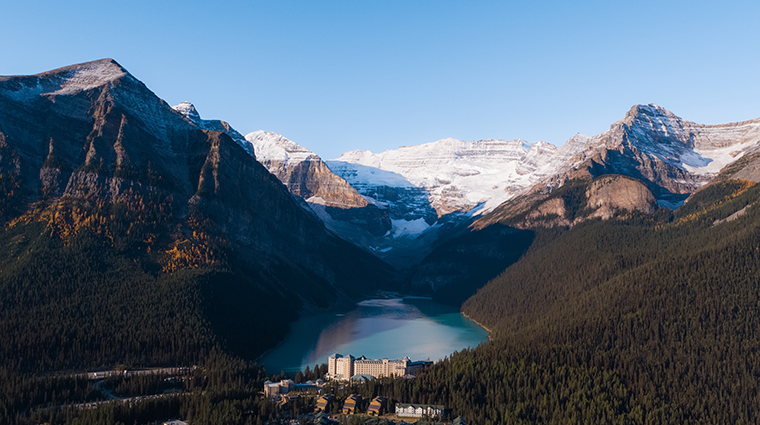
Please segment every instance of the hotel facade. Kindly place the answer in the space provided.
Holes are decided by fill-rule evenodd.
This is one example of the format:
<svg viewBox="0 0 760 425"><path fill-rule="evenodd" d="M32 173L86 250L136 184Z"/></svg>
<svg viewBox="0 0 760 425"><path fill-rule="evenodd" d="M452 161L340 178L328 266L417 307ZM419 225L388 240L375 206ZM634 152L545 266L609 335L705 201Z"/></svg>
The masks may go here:
<svg viewBox="0 0 760 425"><path fill-rule="evenodd" d="M363 356L357 359L350 355L344 356L340 354L336 354L328 358L328 379L347 380L356 375L369 375L375 378L388 377L402 377L409 373L411 361L408 357L400 360L390 360L386 358L380 359L368 359Z"/></svg>

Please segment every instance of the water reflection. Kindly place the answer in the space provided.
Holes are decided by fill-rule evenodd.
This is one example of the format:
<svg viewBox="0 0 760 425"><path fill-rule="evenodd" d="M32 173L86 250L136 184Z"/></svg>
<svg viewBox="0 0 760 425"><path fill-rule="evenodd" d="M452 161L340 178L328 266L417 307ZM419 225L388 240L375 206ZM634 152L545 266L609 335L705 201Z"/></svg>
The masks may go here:
<svg viewBox="0 0 760 425"><path fill-rule="evenodd" d="M439 360L457 350L475 346L487 339L487 332L475 323L463 317L457 309L435 303L431 300L418 298L390 298L366 300L358 303L356 309L344 315L330 314L303 318L293 324L291 333L280 346L264 355L259 361L269 373L292 372L327 361L327 357L336 353L351 354L357 357L363 355L369 358L402 358L408 356L415 360Z"/></svg>

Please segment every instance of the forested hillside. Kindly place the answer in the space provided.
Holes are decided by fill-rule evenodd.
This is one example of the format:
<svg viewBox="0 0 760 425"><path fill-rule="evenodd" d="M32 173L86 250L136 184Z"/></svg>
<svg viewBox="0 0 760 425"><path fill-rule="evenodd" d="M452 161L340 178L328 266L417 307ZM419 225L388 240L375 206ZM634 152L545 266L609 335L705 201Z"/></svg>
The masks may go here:
<svg viewBox="0 0 760 425"><path fill-rule="evenodd" d="M467 410L466 419L483 423L547 422L552 423L752 423L758 418L758 372L760 368L760 317L757 312L760 297L760 209L755 204L760 188L750 181L730 180L703 189L675 213L662 209L652 216L634 212L604 221L588 221L569 229L537 229L534 243L524 256L465 303L462 311L492 330L492 341L472 351L459 353L430 371L428 385L420 394L437 393L440 401Z"/></svg>

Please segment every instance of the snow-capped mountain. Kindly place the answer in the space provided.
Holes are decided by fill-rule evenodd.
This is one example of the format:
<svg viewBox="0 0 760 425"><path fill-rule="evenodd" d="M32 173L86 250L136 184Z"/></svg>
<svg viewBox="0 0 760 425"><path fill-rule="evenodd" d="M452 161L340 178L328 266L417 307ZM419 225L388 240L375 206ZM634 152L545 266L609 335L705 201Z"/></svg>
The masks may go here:
<svg viewBox="0 0 760 425"><path fill-rule="evenodd" d="M439 217L455 211L475 215L489 212L504 202L528 191L538 185L551 189L561 186L567 179L605 174L623 174L642 180L654 194L660 204L673 207L711 179L721 169L757 147L760 136L760 120L714 125L704 125L685 120L654 104L634 106L623 119L611 125L610 130L592 137L577 134L560 147L543 142L530 144L520 139L509 141L491 139L469 142L449 138L430 143L376 153L360 150L348 152L327 163L334 172L347 180L362 194L389 205L392 219L412 220L424 217L430 223L434 222L424 209L430 205Z"/></svg>
<svg viewBox="0 0 760 425"><path fill-rule="evenodd" d="M308 149L294 142L279 134L272 132L260 130L246 134L245 139L252 147L257 157L269 162L278 162L285 166L292 166L305 161L320 160L319 156Z"/></svg>
<svg viewBox="0 0 760 425"><path fill-rule="evenodd" d="M253 158L251 146L235 131L220 121L202 120L192 104L184 103L172 108L112 59L103 59L28 76L0 76L0 181L0 187L12 187L13 191L2 191L5 198L0 205L0 219L21 212L34 202L78 199L93 203L133 203L137 196L149 208L158 208L156 199L161 203L160 219L171 220L171 235L159 238L161 243L202 244L190 228L201 222L212 223L203 231L222 238L240 250L240 257L266 268L271 264L291 264L321 279L319 285L332 280L340 271L331 270L326 261L330 250L351 245L326 231L322 222L312 214L306 212L278 180ZM349 246L349 250L365 259L367 254ZM250 150L250 154L239 146L241 138Z"/></svg>
<svg viewBox="0 0 760 425"><path fill-rule="evenodd" d="M327 226L347 239L359 242L369 235L361 235L365 232L377 237L385 234L392 228L387 209L379 207L371 203L361 195L346 181L332 172L318 155L279 134L259 130L246 135L245 139L259 161L287 187L291 193L303 199L314 212L324 221Z"/></svg>
<svg viewBox="0 0 760 425"><path fill-rule="evenodd" d="M527 217L521 222L512 224L520 227L570 225L594 216L610 217L616 208L648 210L646 198L650 197L661 206L676 209L692 194L711 181L718 173L746 157L748 163L738 167L727 177L760 180L760 176L757 157L760 153L760 119L715 125L704 125L685 120L657 105L650 104L633 106L624 118L612 124L608 130L589 139L584 149L580 149L561 166L558 171L518 197L502 205L475 223L475 229L523 214ZM593 205L605 207L595 215L568 218L563 200L549 195L570 180L577 179L596 182L602 175L620 175L630 177L643 184L648 196L638 187L636 196L641 202L634 207L625 202L622 188L611 191L607 189L596 194L586 193L587 198L595 197ZM633 186L628 183L629 195ZM621 185L626 180L617 180ZM599 198L599 193L603 193L603 199Z"/></svg>
<svg viewBox="0 0 760 425"><path fill-rule="evenodd" d="M560 148L545 142L530 144L520 139L509 141L490 139L470 142L449 138L430 143L376 153L359 150L347 152L328 164L336 173L347 180L363 194L391 204L399 204L396 200L384 198L384 191L393 188L406 195L412 202L433 208L438 217L454 212L482 213L489 211L555 172L573 155L585 148L588 137L578 134Z"/></svg>
<svg viewBox="0 0 760 425"><path fill-rule="evenodd" d="M602 174L618 174L627 175L641 180L650 188L661 205L675 207L689 195L710 181L721 169L757 149L760 142L760 119L715 125L698 124L681 118L661 107L654 104L633 106L624 118L612 124L609 130L591 138L584 149L579 151L551 178L545 183L551 188L560 186L568 179L586 176L595 177Z"/></svg>

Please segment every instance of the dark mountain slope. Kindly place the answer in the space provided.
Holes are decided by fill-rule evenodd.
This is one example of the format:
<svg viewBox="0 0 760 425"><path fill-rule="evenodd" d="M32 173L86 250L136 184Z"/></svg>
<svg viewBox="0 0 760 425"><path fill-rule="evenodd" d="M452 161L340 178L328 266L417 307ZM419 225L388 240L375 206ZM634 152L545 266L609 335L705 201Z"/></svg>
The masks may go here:
<svg viewBox="0 0 760 425"><path fill-rule="evenodd" d="M654 197L644 184L633 178L617 175L603 175L594 180L573 180L537 200L533 199L531 206L516 213L508 209L512 204L503 205L493 214L502 214L506 211L511 211L507 218L491 224L491 214L474 221L470 227L437 246L413 271L406 283L411 288L432 290L434 298L441 302L459 306L484 285L521 257L534 241L535 227L570 226L595 218L607 219L621 215L630 214L631 211L653 213L657 207Z"/></svg>
<svg viewBox="0 0 760 425"><path fill-rule="evenodd" d="M9 342L0 348L1 365L37 371L128 362L134 365L161 364L189 364L215 347L252 359L284 336L289 323L301 310L325 307L388 285L393 276L387 265L329 233L317 218L303 210L278 180L224 132L208 130L193 125L112 60L102 60L24 77L0 77L0 206L4 228L0 237L0 327Z"/></svg>

